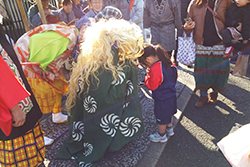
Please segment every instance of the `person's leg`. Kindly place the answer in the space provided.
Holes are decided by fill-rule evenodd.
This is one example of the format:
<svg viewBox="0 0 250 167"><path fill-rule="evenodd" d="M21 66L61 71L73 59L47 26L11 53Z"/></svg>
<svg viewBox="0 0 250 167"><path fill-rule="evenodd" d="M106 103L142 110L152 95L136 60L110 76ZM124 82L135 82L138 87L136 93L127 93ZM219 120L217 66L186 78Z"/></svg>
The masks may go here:
<svg viewBox="0 0 250 167"><path fill-rule="evenodd" d="M232 45L234 44L232 42L233 38L231 34L231 31L228 29L223 29L221 33L224 45L226 47L224 56L222 57L224 58L228 58L231 54L234 48Z"/></svg>
<svg viewBox="0 0 250 167"><path fill-rule="evenodd" d="M53 110L52 117L52 121L55 123L63 123L67 122L68 116L63 114L62 114L61 110L61 106L62 96L61 94L57 94L55 98L56 102L55 103L52 112Z"/></svg>
<svg viewBox="0 0 250 167"><path fill-rule="evenodd" d="M158 130L159 134L160 134L165 134L166 130L166 125L159 125L158 123ZM162 136L163 136L164 135L162 135Z"/></svg>
<svg viewBox="0 0 250 167"><path fill-rule="evenodd" d="M165 142L167 141L166 130L166 125L167 127L166 120L164 118L166 109L164 103L164 101L159 100L155 100L154 103L154 112L156 120L157 126L158 124L158 132L154 134L151 134L149 137L152 142Z"/></svg>
<svg viewBox="0 0 250 167"><path fill-rule="evenodd" d="M200 96L199 100L195 103L195 107L198 107L199 108L203 106L208 100L208 95L207 90L200 90Z"/></svg>
<svg viewBox="0 0 250 167"><path fill-rule="evenodd" d="M224 29L221 31L221 35L223 39L224 46L227 47L232 46L232 38L233 40L230 30L226 29Z"/></svg>
<svg viewBox="0 0 250 167"><path fill-rule="evenodd" d="M213 104L217 102L218 92L214 89L211 90L213 91L209 93L210 97L209 98L209 102Z"/></svg>
<svg viewBox="0 0 250 167"><path fill-rule="evenodd" d="M151 141L154 142L161 142L163 143L167 141L168 139L166 135L166 126L167 126L166 124L162 125L158 124L158 132L154 134L152 134L149 136Z"/></svg>
<svg viewBox="0 0 250 167"><path fill-rule="evenodd" d="M167 125L166 129L167 133L169 136L173 136L174 135L173 126L173 115L171 118L171 122L168 124Z"/></svg>

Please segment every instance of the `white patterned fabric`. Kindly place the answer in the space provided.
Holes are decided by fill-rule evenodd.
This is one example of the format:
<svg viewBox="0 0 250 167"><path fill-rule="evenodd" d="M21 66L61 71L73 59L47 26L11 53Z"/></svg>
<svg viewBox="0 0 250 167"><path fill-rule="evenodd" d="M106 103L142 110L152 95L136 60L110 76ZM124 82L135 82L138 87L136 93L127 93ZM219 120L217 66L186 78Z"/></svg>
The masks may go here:
<svg viewBox="0 0 250 167"><path fill-rule="evenodd" d="M196 54L196 45L193 40L193 32L191 32L191 36L189 37L187 37L184 33L184 36L183 37L179 36L178 39L178 43L177 60L178 62L187 65L189 65L194 63Z"/></svg>

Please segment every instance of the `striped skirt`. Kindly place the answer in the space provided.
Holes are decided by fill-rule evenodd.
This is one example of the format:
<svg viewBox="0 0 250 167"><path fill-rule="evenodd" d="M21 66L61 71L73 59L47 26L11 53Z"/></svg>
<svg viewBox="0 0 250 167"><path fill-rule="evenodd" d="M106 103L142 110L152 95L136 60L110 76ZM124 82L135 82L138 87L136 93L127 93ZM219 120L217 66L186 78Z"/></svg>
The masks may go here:
<svg viewBox="0 0 250 167"><path fill-rule="evenodd" d="M196 83L196 90L200 89L201 90L207 90L211 88L219 92L223 91L226 87L227 86L230 69L230 63L228 58L223 58L224 53L225 49L223 45L215 45L211 47L207 46L197 45L196 54L194 73L194 75Z"/></svg>
<svg viewBox="0 0 250 167"><path fill-rule="evenodd" d="M18 137L12 140L2 141L0 141L0 166L3 167L34 167L40 163L42 163L45 157L45 148L43 139L43 135L41 127L39 123L37 123L34 128L29 131L23 136Z"/></svg>

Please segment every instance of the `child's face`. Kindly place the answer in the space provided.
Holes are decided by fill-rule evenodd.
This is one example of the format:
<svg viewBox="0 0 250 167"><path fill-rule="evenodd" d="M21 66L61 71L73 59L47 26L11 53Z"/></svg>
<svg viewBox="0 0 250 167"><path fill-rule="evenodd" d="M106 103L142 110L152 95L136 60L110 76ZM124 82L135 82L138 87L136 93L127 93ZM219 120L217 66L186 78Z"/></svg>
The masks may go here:
<svg viewBox="0 0 250 167"><path fill-rule="evenodd" d="M68 3L68 4L63 6L63 10L64 8L65 13L70 13L72 10L72 3Z"/></svg>
<svg viewBox="0 0 250 167"><path fill-rule="evenodd" d="M250 0L235 0L236 4L238 7L242 7L248 4L249 2L250 4Z"/></svg>
<svg viewBox="0 0 250 167"><path fill-rule="evenodd" d="M91 5L91 6L95 12L98 12L102 10L103 2L102 0L92 0L90 1Z"/></svg>
<svg viewBox="0 0 250 167"><path fill-rule="evenodd" d="M160 59L156 56L151 55L147 57L146 56L146 61L147 67L151 67L154 63L158 61Z"/></svg>

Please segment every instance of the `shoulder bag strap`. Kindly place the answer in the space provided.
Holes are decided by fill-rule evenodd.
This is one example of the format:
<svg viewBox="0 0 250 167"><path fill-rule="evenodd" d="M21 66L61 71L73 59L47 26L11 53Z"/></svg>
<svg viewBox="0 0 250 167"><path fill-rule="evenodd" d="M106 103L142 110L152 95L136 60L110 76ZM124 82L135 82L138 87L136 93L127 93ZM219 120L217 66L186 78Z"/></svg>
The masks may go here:
<svg viewBox="0 0 250 167"><path fill-rule="evenodd" d="M211 6L210 8L207 3L205 4L207 8L215 17L221 21L222 21L216 12L212 9L211 10Z"/></svg>

